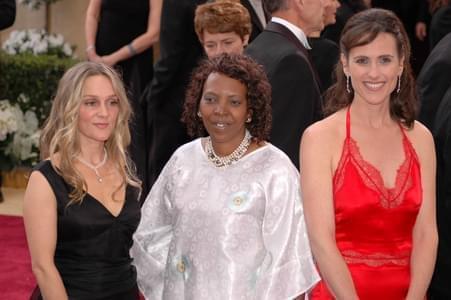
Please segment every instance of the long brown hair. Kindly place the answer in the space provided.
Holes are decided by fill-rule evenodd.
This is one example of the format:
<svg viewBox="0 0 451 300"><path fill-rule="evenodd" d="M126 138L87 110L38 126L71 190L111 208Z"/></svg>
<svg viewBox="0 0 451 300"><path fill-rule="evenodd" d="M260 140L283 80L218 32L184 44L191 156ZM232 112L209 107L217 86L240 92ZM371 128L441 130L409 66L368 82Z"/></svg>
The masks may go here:
<svg viewBox="0 0 451 300"><path fill-rule="evenodd" d="M130 142L129 122L131 115L131 108L122 82L115 70L105 65L91 62L81 62L72 67L64 74L59 83L55 98L54 98L50 114L44 125L40 139L41 160L50 157L52 165L68 184L74 187L69 196L70 200L69 204L76 203L81 203L86 193L87 185L83 177L74 166L74 159L80 152L78 124L79 110L82 100L84 83L88 77L98 75L104 76L110 80L114 91L119 100L119 114L112 134L104 144L109 157L123 178L122 184L113 193L113 197L127 183L140 189L141 183L135 175L134 166L127 154L126 149ZM55 154L59 155L59 165L57 169L55 165Z"/></svg>
<svg viewBox="0 0 451 300"><path fill-rule="evenodd" d="M408 128L412 127L416 116L418 104L415 82L411 70L410 60L411 48L407 34L401 22L395 14L387 10L381 9L367 9L355 15L349 19L344 28L340 40L340 53L349 59L349 53L352 48L369 44L381 33L387 33L392 35L395 39L399 57L404 59L404 65L401 77L401 88L399 94L394 90L390 96L390 114L393 119L400 122ZM341 61L339 61L335 68L336 83L327 90L325 95L326 103L324 113L329 115L351 104L354 97L354 91L348 93L346 87L346 78Z"/></svg>

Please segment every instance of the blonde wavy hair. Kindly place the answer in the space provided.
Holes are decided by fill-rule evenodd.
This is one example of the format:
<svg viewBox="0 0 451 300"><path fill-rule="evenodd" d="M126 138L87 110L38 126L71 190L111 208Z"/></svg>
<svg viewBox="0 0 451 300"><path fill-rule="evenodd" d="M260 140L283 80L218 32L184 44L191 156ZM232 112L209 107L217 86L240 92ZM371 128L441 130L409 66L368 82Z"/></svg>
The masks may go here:
<svg viewBox="0 0 451 300"><path fill-rule="evenodd" d="M104 76L110 80L115 94L119 100L119 114L111 136L104 144L109 157L123 178L121 185L113 193L113 200L118 191L127 183L141 190L141 181L135 176L135 167L126 150L131 140L129 128L129 122L132 112L121 78L114 69L106 65L92 62L81 62L67 70L59 82L57 92L54 98L50 114L43 127L40 140L40 147L41 159L50 158L53 167L73 189L69 195L69 205L82 202L87 190L87 184L81 173L74 167L74 159L81 152L79 140L78 122L80 106L83 96L84 83L88 77L99 75ZM59 155L59 167L55 166L55 154Z"/></svg>

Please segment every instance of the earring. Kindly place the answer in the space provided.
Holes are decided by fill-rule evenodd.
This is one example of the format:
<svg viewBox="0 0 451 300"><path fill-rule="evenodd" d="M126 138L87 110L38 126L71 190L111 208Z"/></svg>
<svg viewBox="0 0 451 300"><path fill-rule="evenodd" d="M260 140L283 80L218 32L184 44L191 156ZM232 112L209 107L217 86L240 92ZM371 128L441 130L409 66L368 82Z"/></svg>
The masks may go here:
<svg viewBox="0 0 451 300"><path fill-rule="evenodd" d="M202 118L202 116L199 110L197 113L197 116L200 118Z"/></svg>
<svg viewBox="0 0 451 300"><path fill-rule="evenodd" d="M347 93L351 93L350 82L350 76L348 75L346 75L346 89Z"/></svg>
<svg viewBox="0 0 451 300"><path fill-rule="evenodd" d="M396 89L397 94L399 94L401 89L401 76L398 76L398 78L397 91Z"/></svg>
<svg viewBox="0 0 451 300"><path fill-rule="evenodd" d="M248 116L248 117L245 122L248 123L250 123L252 120L251 116Z"/></svg>

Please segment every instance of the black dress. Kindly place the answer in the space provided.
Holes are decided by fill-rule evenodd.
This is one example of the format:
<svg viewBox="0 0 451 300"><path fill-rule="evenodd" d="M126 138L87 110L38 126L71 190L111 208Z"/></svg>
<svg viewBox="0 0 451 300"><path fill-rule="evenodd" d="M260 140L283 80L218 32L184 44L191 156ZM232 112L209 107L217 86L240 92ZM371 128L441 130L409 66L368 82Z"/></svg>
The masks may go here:
<svg viewBox="0 0 451 300"><path fill-rule="evenodd" d="M50 161L46 160L38 164L34 169L42 173L49 183L55 195L57 203L57 238L54 261L59 272L70 300L124 300L139 299L139 293L137 288L135 267L131 265L132 260L129 254L133 241L132 236L138 225L141 217L137 189L130 186L126 188L126 200L120 214L115 218L102 204L88 193L81 204L73 204L68 206L70 187L51 165ZM32 299L42 299L38 288L33 292Z"/></svg>
<svg viewBox="0 0 451 300"><path fill-rule="evenodd" d="M125 84L128 92L134 114L131 129L132 140L130 148L130 155L136 166L138 175L143 183L143 195L147 194L147 188L145 184L147 180L146 168L147 164L147 155L146 110L145 103L141 103L140 100L145 87L151 80L153 75L153 53L151 47L145 51L126 60L119 62L116 67L122 75ZM147 31L149 11L149 0L135 0L131 1L115 0L102 0L101 10L96 38L96 51L100 56L109 54L132 42L135 38Z"/></svg>

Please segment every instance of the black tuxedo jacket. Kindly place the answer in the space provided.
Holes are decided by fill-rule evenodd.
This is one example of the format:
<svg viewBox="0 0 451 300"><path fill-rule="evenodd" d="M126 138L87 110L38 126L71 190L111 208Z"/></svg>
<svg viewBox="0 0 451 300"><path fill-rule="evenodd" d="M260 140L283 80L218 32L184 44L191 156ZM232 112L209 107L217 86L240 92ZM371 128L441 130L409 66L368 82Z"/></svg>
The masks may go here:
<svg viewBox="0 0 451 300"><path fill-rule="evenodd" d="M432 128L436 113L444 94L451 85L451 78L450 74L451 66L451 33L449 33L438 43L428 57L419 75L417 82L419 95L421 106L419 117L419 120L431 130Z"/></svg>
<svg viewBox="0 0 451 300"><path fill-rule="evenodd" d="M446 35L451 32L451 1L448 5L440 8L433 14L430 25L429 32L429 36L430 46L432 50L438 42Z"/></svg>
<svg viewBox="0 0 451 300"><path fill-rule="evenodd" d="M320 116L321 100L319 88L314 69L310 61L308 52L294 34L285 27L270 21L265 30L246 48L246 53L252 57L264 67L272 88L272 109L273 121L270 142L284 151L298 168L299 166L299 145L302 134L306 127L318 120Z"/></svg>
<svg viewBox="0 0 451 300"><path fill-rule="evenodd" d="M249 11L251 17L252 29L252 30L249 41L253 41L263 30L266 24L262 24L259 18L249 0L241 0L241 4Z"/></svg>
<svg viewBox="0 0 451 300"><path fill-rule="evenodd" d="M429 295L431 299L451 299L451 288L448 281L451 277L451 261L450 257L451 249L451 221L449 216L451 215L451 120L451 86L450 86L441 101L432 130L436 147L437 165L437 182L436 197L437 205L437 221L439 236L439 243L435 268L429 289Z"/></svg>

